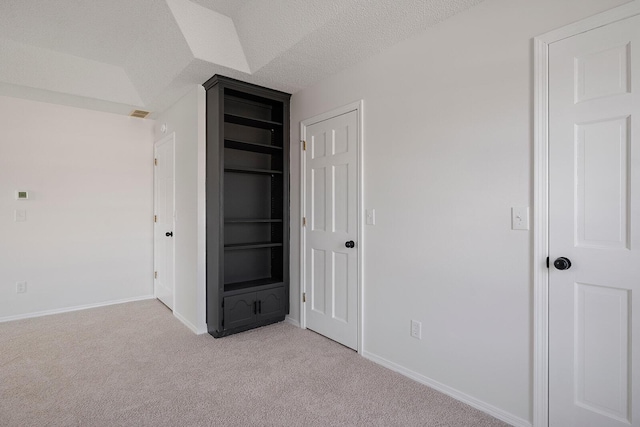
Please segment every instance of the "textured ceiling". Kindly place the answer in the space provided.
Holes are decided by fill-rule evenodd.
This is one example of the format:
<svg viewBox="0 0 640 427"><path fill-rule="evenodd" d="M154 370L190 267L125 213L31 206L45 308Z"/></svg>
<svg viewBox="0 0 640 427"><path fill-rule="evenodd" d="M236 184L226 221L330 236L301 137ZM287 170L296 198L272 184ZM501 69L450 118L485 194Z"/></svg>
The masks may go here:
<svg viewBox="0 0 640 427"><path fill-rule="evenodd" d="M0 5L0 37L41 48L45 48L114 65L122 66L129 53L129 48L140 36L145 26L140 24L146 21L152 7L159 2L152 0L111 0L107 1L85 0L56 0L52 1L32 0L1 0Z"/></svg>
<svg viewBox="0 0 640 427"><path fill-rule="evenodd" d="M159 112L171 105L191 87L218 73L292 93L374 54L482 1L478 0L108 0L1 0L0 6L0 94L127 114L133 107Z"/></svg>
<svg viewBox="0 0 640 427"><path fill-rule="evenodd" d="M233 19L238 15L238 13L243 6L250 2L250 0L191 0L195 3L210 9L216 11Z"/></svg>

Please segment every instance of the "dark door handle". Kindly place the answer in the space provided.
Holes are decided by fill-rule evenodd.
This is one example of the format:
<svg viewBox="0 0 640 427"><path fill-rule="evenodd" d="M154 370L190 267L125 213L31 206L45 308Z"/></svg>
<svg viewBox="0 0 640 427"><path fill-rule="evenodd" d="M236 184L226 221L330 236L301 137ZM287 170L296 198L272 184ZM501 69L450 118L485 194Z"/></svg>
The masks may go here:
<svg viewBox="0 0 640 427"><path fill-rule="evenodd" d="M560 257L555 260L553 264L556 269L561 270L568 270L571 266L571 262L568 258L564 257Z"/></svg>
<svg viewBox="0 0 640 427"><path fill-rule="evenodd" d="M352 241L348 241L345 243L345 247L350 248L354 248L355 246L355 245L354 241L350 240Z"/></svg>
<svg viewBox="0 0 640 427"><path fill-rule="evenodd" d="M171 237L173 236L173 232L166 232L166 237Z"/></svg>

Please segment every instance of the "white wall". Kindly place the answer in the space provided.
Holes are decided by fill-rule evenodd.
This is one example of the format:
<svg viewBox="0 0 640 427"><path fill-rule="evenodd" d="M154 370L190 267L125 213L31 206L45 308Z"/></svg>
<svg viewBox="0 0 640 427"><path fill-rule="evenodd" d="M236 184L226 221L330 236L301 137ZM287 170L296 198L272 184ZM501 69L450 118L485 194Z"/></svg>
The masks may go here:
<svg viewBox="0 0 640 427"><path fill-rule="evenodd" d="M532 420L532 321L531 232L510 230L510 207L532 205L532 37L621 4L624 0L489 0L434 27L425 34L402 43L292 96L292 141L299 141L299 121L364 98L364 208L376 208L377 226L365 226L364 305L364 354L424 381L438 382L450 391L515 424L526 425ZM299 318L299 212L299 144L292 144L292 196L291 317ZM422 321L422 341L410 337L410 319Z"/></svg>
<svg viewBox="0 0 640 427"><path fill-rule="evenodd" d="M197 84L187 94L157 118L155 126L155 139L159 140L175 131L175 167L176 221L174 233L175 245L175 299L174 314L195 333L206 333L205 310L206 305L205 294L204 228L205 134L205 89ZM167 128L164 132L160 129L164 124Z"/></svg>
<svg viewBox="0 0 640 427"><path fill-rule="evenodd" d="M92 305L149 297L153 294L152 279L152 121L0 96L0 305L0 321ZM28 190L29 201L15 201L14 190ZM27 218L26 222L14 222L15 209L25 209ZM18 281L27 281L27 293L15 294Z"/></svg>

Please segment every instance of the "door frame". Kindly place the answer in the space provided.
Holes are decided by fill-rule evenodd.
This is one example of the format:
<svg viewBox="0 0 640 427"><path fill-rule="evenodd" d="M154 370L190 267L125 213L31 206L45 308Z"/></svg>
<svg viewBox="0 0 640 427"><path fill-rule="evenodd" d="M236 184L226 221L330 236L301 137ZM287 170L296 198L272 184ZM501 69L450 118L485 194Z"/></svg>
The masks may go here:
<svg viewBox="0 0 640 427"><path fill-rule="evenodd" d="M154 217L157 213L156 206L157 199L156 186L156 168L155 163L157 147L162 144L171 141L172 145L172 157L173 163L172 167L173 171L173 193L174 213L172 221L173 224L172 229L175 236L175 227L176 223L175 212L176 200L175 147L175 131L170 134L165 136L159 140L154 142L153 149L153 160L154 164L153 171L153 211ZM175 296L176 292L175 285L176 247L175 238L171 238L171 244L173 245L172 258L173 270L172 268L173 275L172 280L173 284L172 291L172 312L175 312ZM153 266L154 272L157 271L156 244L156 224L154 220L153 227ZM156 282L154 277L154 298L158 298L156 290Z"/></svg>
<svg viewBox="0 0 640 427"><path fill-rule="evenodd" d="M300 140L302 145L306 138L306 128L311 125L337 116L356 111L358 135L357 140L357 166L356 174L357 180L356 187L357 191L356 228L358 246L357 257L357 290L358 300L357 305L358 309L357 320L357 352L362 355L363 349L363 325L364 313L363 300L364 296L363 287L364 270L363 265L364 243L363 220L363 139L363 99L355 102L309 118L300 122ZM299 250L300 258L300 275L299 279L300 287L299 297L300 309L300 325L302 329L306 329L306 305L303 301L303 294L306 290L306 261L305 256L306 228L300 220L300 246ZM306 203L306 162L305 149L300 148L300 218L305 217Z"/></svg>
<svg viewBox="0 0 640 427"><path fill-rule="evenodd" d="M549 332L549 270L546 263L549 252L548 232L549 224L548 196L549 192L549 136L548 132L549 116L548 100L549 82L549 47L552 43L640 14L640 0L633 0L631 2L539 36L534 38L534 177L534 232L532 269L533 273L533 312L534 322L533 327L534 343L533 366L533 427L549 427L549 350L548 346Z"/></svg>

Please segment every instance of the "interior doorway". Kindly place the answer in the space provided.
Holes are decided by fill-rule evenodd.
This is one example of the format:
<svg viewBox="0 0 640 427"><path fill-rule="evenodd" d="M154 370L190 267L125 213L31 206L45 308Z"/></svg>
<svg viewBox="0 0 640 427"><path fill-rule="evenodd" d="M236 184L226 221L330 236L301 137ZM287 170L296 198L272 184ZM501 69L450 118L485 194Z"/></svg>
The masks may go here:
<svg viewBox="0 0 640 427"><path fill-rule="evenodd" d="M154 143L154 295L169 308L173 311L175 300L174 274L175 268L175 246L174 242L175 218L175 134L173 133Z"/></svg>
<svg viewBox="0 0 640 427"><path fill-rule="evenodd" d="M302 168L302 215L303 219L301 257L302 327L311 329L355 350L361 350L361 320L362 310L361 273L363 246L361 227L361 187L362 101L306 120L301 123L301 133L303 146L301 162Z"/></svg>
<svg viewBox="0 0 640 427"><path fill-rule="evenodd" d="M536 38L536 156L535 201L534 335L535 341L534 370L534 426L599 427L640 426L640 343L640 321L631 313L639 311L640 243L638 192L640 185L640 98L636 92L640 84L640 55L631 47L640 44L640 4L633 2Z"/></svg>

